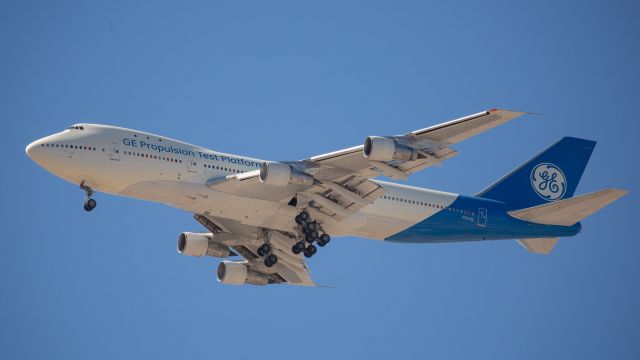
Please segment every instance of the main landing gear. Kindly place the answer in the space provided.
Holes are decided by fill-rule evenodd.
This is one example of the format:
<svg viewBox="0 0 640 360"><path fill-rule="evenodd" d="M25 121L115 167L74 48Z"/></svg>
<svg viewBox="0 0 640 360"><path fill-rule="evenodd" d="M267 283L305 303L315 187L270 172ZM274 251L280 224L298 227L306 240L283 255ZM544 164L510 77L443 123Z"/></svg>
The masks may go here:
<svg viewBox="0 0 640 360"><path fill-rule="evenodd" d="M271 267L275 265L278 261L278 257L274 254L272 252L272 246L267 242L266 242L260 246L257 250L259 256L264 257L264 263L266 267Z"/></svg>
<svg viewBox="0 0 640 360"><path fill-rule="evenodd" d="M308 211L304 210L296 216L295 220L304 236L304 241L297 242L292 248L292 252L295 254L303 253L305 257L310 258L317 252L317 247L312 243L316 242L318 246L323 247L330 242L330 236L322 231L317 222L312 220Z"/></svg>
<svg viewBox="0 0 640 360"><path fill-rule="evenodd" d="M97 204L96 200L92 198L93 192L93 191L90 187L85 185L84 181L80 184L80 188L85 191L86 196L85 199L84 206L84 210L88 212L92 211L97 205Z"/></svg>

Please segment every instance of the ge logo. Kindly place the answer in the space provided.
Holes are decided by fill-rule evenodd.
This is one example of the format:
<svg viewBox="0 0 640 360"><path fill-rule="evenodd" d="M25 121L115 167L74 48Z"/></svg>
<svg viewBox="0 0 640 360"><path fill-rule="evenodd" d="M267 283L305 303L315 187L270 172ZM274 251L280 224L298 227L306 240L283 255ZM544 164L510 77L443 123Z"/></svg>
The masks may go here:
<svg viewBox="0 0 640 360"><path fill-rule="evenodd" d="M531 183L534 190L539 196L548 201L551 201L559 199L563 197L566 191L566 178L562 170L555 165L550 163L543 163L536 166L531 173Z"/></svg>

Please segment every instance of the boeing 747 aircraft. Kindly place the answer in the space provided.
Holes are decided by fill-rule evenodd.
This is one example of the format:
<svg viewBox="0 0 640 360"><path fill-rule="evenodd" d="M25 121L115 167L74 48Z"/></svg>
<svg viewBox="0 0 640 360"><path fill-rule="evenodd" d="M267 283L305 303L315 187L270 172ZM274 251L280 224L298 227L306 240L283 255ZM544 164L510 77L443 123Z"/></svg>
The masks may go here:
<svg viewBox="0 0 640 360"><path fill-rule="evenodd" d="M221 153L161 136L130 129L96 124L78 124L29 144L26 149L28 156L46 170L80 187L86 194L84 209L91 212L97 204L92 195L97 191L163 203L190 212L208 231L200 233L184 232L178 236L177 250L181 255L225 258L241 256L243 260L224 260L218 265L217 278L223 284L275 284L314 285L304 258L311 258L335 236L353 236L393 242L422 243L515 239L531 253L550 254L560 237L574 236L581 231L581 220L626 194L626 190L608 189L578 196L574 193L596 143L589 140L565 137L473 197L403 185L373 179L382 175L395 180L405 180L411 174L441 163L459 154L452 145L520 116L525 113L494 109L397 136L369 136L361 145L297 161L268 161Z"/></svg>

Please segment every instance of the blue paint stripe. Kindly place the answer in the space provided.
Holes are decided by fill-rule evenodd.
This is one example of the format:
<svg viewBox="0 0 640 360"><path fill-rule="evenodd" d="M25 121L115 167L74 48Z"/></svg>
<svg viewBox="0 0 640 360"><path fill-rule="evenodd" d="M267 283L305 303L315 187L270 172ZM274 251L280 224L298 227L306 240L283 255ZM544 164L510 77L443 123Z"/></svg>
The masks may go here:
<svg viewBox="0 0 640 360"><path fill-rule="evenodd" d="M406 229L385 239L392 242L415 243L447 242L458 241L532 238L541 237L566 237L576 235L582 227L579 223L572 226L544 225L525 221L514 218L507 214L508 207L502 202L475 197L464 196L460 195L449 207ZM473 211L473 216L468 216L457 210Z"/></svg>

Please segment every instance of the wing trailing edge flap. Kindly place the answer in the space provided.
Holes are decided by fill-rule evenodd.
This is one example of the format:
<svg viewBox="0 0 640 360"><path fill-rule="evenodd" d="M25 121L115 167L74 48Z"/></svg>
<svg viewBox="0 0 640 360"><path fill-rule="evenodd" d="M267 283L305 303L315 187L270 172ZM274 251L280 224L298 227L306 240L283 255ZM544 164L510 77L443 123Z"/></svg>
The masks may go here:
<svg viewBox="0 0 640 360"><path fill-rule="evenodd" d="M316 186L300 194L309 199L313 208L335 218L341 220L348 217L362 208L373 203L373 201L384 194L384 189L377 184L365 178L352 176L339 182L321 182Z"/></svg>

